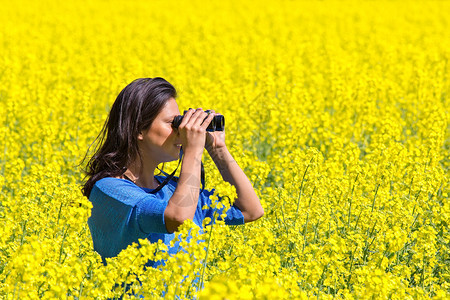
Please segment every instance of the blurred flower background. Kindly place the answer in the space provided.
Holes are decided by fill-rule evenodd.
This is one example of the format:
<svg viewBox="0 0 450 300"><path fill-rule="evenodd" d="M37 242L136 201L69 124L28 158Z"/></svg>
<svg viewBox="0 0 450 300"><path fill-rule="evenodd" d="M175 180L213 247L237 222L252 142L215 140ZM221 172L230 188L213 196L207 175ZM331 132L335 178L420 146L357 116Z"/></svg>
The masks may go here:
<svg viewBox="0 0 450 300"><path fill-rule="evenodd" d="M245 1L106 1L102 0L54 1L0 1L0 8L0 191L0 299L101 299L118 297L227 299L376 298L387 299L446 298L450 296L449 189L450 25L448 19L449 1ZM227 145L252 182L265 208L265 217L245 226L230 227L217 223L200 236L194 224L188 221L180 232L180 240L189 233L195 237L183 246L187 250L169 258L163 244L142 243L128 248L104 266L93 248L87 222L91 206L81 193L83 157L100 130L119 91L135 78L163 76L177 88L179 108L198 107L217 110L226 117ZM210 158L204 155L207 188L216 188L219 195L233 197L235 190L222 181ZM160 269L143 269L146 260L167 258L167 265ZM133 292L125 293L124 282L132 286ZM165 170L174 170L176 163L164 165Z"/></svg>

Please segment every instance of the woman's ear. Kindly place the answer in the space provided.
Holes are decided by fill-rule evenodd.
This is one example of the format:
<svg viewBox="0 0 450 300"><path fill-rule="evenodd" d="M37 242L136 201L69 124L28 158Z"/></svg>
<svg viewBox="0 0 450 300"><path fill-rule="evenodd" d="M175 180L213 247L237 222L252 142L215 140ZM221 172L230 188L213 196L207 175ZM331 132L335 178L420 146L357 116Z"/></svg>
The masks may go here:
<svg viewBox="0 0 450 300"><path fill-rule="evenodd" d="M138 140L142 141L143 139L143 132L141 131L138 135Z"/></svg>

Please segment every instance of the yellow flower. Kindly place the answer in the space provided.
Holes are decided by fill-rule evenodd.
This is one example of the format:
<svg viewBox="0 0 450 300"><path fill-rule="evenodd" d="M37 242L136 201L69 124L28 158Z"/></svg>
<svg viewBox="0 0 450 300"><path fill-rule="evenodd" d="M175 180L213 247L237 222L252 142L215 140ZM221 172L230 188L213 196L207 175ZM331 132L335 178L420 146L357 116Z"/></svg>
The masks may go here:
<svg viewBox="0 0 450 300"><path fill-rule="evenodd" d="M379 298L408 299L425 298L446 299L449 291L448 260L449 180L448 139L450 79L448 26L445 22L449 2L345 2L253 1L141 1L104 3L100 1L44 1L17 0L1 3L0 66L0 299L103 299L124 296L125 300L141 294L146 298L237 299ZM186 222L176 236L185 250L169 256L167 245L140 240L104 265L94 249L87 223L92 205L79 191L84 177L79 164L102 125L119 90L134 78L164 76L178 88L180 109L195 107L212 108L226 117L226 145L253 185L266 212L261 220L241 226L225 226L222 221L206 227L203 236L192 222ZM236 189L224 180L206 150L203 157L207 189L215 188L214 207L228 209L237 195ZM147 269L143 267L148 260L167 260L165 267ZM135 294L126 293L123 283L128 281ZM175 170L176 162L165 164L165 170Z"/></svg>

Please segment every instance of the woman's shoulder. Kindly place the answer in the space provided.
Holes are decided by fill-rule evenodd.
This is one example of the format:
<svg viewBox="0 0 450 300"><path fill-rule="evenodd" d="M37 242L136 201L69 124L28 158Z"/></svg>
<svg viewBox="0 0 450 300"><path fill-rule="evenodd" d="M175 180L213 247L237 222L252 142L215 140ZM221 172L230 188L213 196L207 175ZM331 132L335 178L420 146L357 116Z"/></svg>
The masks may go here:
<svg viewBox="0 0 450 300"><path fill-rule="evenodd" d="M112 177L106 177L99 180L95 183L90 195L89 199L91 200L106 197L122 201L126 199L138 199L146 195L145 191L144 191L131 181L124 179Z"/></svg>
<svg viewBox="0 0 450 300"><path fill-rule="evenodd" d="M117 188L132 188L137 187L134 183L129 180L113 177L104 177L96 182L93 186L102 189L107 189L112 187Z"/></svg>

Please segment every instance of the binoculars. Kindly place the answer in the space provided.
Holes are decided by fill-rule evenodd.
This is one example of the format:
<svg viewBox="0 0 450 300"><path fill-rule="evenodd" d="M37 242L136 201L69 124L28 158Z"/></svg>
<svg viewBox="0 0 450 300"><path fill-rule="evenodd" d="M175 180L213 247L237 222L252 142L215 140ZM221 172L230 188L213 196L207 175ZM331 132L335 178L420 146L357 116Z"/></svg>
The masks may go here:
<svg viewBox="0 0 450 300"><path fill-rule="evenodd" d="M224 131L225 122L224 117L224 116L219 114L219 115L214 116L214 117L211 122L208 126L206 130L211 132L216 131ZM178 128L182 121L184 115L188 111L184 110L183 116L181 115L175 117L172 122L172 126L175 128ZM209 110L204 111L209 114L212 112Z"/></svg>

